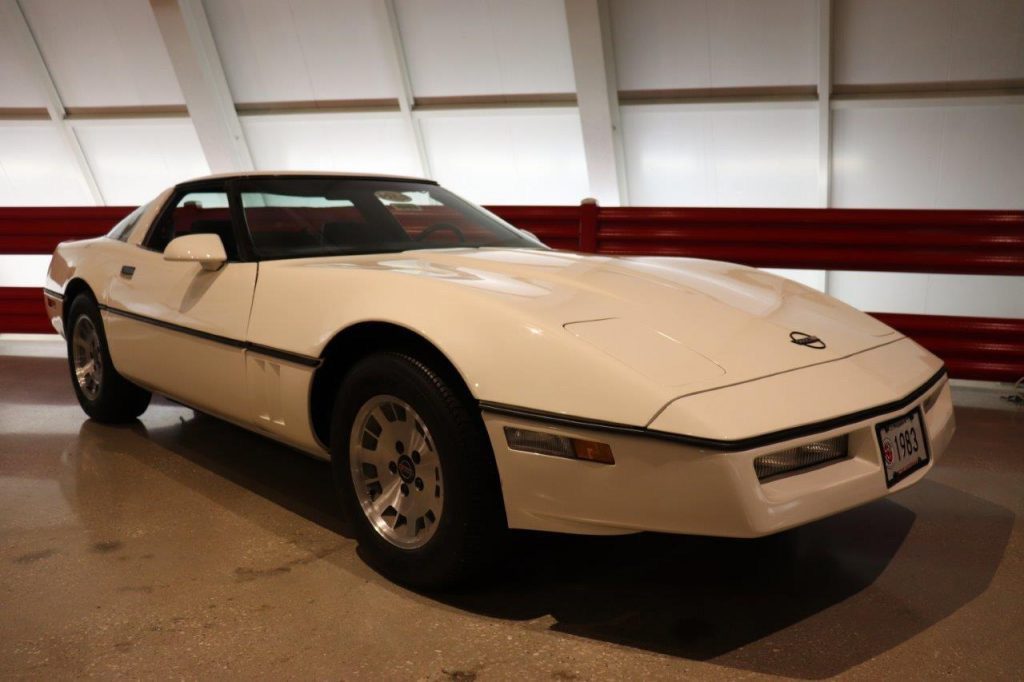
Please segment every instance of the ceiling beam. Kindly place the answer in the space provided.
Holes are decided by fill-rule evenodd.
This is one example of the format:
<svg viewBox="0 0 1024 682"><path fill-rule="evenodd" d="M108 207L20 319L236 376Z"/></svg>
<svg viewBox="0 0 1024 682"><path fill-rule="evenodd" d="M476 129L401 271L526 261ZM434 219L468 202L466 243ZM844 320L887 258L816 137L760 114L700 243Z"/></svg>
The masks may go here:
<svg viewBox="0 0 1024 682"><path fill-rule="evenodd" d="M254 164L240 124L224 71L201 0L150 0L150 4L199 140L211 172L233 172L254 170Z"/></svg>
<svg viewBox="0 0 1024 682"><path fill-rule="evenodd" d="M564 0L575 79L578 104L590 190L591 194L604 205L626 205L628 201L618 99L618 90L611 36L611 27L607 0Z"/></svg>
<svg viewBox="0 0 1024 682"><path fill-rule="evenodd" d="M52 76L33 33L18 0L0 0L0 19L14 30L17 36L18 48L31 68L45 98L45 104L48 116L59 132L74 160L77 168L96 205L105 205L105 200L75 132L67 121L67 116L65 108Z"/></svg>
<svg viewBox="0 0 1024 682"><path fill-rule="evenodd" d="M398 87L398 100L400 112L413 140L420 166L420 172L423 177L431 177L430 163L419 122L413 113L415 102L404 44L402 38L394 0L385 0L374 5L384 14L382 24L386 28L385 44L390 47L389 52L391 56L392 68Z"/></svg>

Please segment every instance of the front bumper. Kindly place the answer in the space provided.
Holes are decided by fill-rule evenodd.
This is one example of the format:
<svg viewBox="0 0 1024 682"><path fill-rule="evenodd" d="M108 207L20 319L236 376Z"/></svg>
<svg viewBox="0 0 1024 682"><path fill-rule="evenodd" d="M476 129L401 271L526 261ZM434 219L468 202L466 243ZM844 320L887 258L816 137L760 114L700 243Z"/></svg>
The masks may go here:
<svg viewBox="0 0 1024 682"><path fill-rule="evenodd" d="M946 449L956 426L948 381L944 377L927 390L892 410L857 422L760 447L731 452L713 451L699 446L640 435L544 422L521 416L484 412L484 420L497 459L509 527L586 534L621 534L644 531L736 537L755 537L771 534L847 510L909 487L924 477ZM873 425L904 414L918 407L922 408L932 461L891 488L887 486ZM844 434L849 435L849 456L842 460L761 483L754 472L754 457ZM614 466L510 450L503 435L506 426L609 443L615 458Z"/></svg>

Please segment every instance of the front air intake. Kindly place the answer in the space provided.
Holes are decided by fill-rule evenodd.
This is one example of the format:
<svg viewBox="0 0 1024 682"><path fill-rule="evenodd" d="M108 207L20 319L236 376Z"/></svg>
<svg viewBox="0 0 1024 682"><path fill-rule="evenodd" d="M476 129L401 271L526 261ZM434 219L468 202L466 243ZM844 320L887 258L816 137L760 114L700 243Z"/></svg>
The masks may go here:
<svg viewBox="0 0 1024 682"><path fill-rule="evenodd" d="M755 457L754 466L758 479L763 482L779 476L793 472L818 466L830 462L846 458L848 454L848 435L843 435L811 443L779 452Z"/></svg>

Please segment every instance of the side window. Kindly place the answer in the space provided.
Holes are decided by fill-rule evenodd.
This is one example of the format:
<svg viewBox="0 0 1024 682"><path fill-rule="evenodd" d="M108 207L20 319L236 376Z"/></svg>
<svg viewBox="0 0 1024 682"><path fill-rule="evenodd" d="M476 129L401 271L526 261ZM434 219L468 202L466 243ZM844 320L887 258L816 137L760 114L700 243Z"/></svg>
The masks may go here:
<svg viewBox="0 0 1024 682"><path fill-rule="evenodd" d="M162 252L173 238L190 234L217 234L222 241L229 260L238 260L238 251L226 192L216 191L193 191L175 196L173 209L164 213L150 234L146 244L148 248Z"/></svg>
<svg viewBox="0 0 1024 682"><path fill-rule="evenodd" d="M112 239L122 241L126 241L140 218L146 211L151 204L144 204L133 211L114 226L107 236Z"/></svg>

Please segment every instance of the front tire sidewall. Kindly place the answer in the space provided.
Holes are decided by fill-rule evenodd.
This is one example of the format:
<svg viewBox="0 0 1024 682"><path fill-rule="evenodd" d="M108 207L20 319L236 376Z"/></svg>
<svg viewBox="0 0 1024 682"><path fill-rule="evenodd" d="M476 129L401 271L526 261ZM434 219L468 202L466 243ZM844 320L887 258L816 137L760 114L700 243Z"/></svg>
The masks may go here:
<svg viewBox="0 0 1024 682"><path fill-rule="evenodd" d="M99 309L95 301L85 295L80 295L73 300L68 315L67 341L68 364L72 385L81 406L88 416L97 421L111 423L121 423L131 421L144 412L150 400L150 393L132 384L118 374L113 365L102 320ZM84 393L78 383L74 365L73 352L74 331L81 317L87 317L95 327L98 336L103 365L103 372L96 398L92 399Z"/></svg>
<svg viewBox="0 0 1024 682"><path fill-rule="evenodd" d="M376 569L391 579L410 586L441 587L459 582L470 575L487 554L488 534L500 532L500 524L495 522L493 494L482 500L480 486L488 487L489 477L480 475L487 457L493 462L489 447L465 406L444 382L418 361L402 355L386 353L372 356L356 365L343 382L337 398L332 422L331 447L334 476L347 514L354 525L365 559ZM440 461L444 500L436 532L422 547L411 549L399 548L380 535L367 518L357 499L350 463L349 446L351 433L357 413L368 400L378 395L392 395L406 402L417 411L431 433Z"/></svg>

